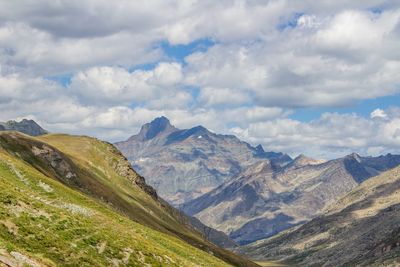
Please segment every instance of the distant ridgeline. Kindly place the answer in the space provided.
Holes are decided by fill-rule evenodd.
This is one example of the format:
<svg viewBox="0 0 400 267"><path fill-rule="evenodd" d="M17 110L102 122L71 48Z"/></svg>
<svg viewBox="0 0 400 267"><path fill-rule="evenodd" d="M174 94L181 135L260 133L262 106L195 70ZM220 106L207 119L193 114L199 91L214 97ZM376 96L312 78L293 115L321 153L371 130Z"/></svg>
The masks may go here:
<svg viewBox="0 0 400 267"><path fill-rule="evenodd" d="M33 120L24 119L20 121L16 121L12 120L5 122L0 122L0 131L17 131L28 135L35 136L43 135L48 133L49 132L45 130Z"/></svg>

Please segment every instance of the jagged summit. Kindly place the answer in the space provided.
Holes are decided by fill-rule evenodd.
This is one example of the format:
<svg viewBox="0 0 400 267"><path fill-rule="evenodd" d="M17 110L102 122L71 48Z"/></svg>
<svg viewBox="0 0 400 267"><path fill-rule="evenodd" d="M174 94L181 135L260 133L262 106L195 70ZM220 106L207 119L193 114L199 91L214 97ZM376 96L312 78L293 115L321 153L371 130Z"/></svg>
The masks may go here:
<svg viewBox="0 0 400 267"><path fill-rule="evenodd" d="M18 131L27 134L27 135L36 136L42 135L48 133L48 131L44 130L41 126L34 121L34 120L23 119L20 121L10 120L6 122L0 122L0 131L6 131L4 130L13 131Z"/></svg>
<svg viewBox="0 0 400 267"><path fill-rule="evenodd" d="M353 159L359 162L361 162L362 159L360 155L356 153L352 153L348 155L347 154L346 158L351 159Z"/></svg>
<svg viewBox="0 0 400 267"><path fill-rule="evenodd" d="M178 129L173 126L172 126L169 120L169 119L164 116L163 116L156 118L152 121L143 125L138 135L139 139L143 141L152 139L157 136L161 133L170 133Z"/></svg>

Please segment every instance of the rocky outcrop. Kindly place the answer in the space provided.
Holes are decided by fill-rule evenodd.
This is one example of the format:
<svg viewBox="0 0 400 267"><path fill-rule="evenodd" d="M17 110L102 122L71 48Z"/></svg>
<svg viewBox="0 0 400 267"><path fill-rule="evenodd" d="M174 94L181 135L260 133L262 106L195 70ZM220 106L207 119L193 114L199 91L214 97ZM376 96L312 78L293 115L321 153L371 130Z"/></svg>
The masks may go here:
<svg viewBox="0 0 400 267"><path fill-rule="evenodd" d="M48 163L56 173L60 176L64 178L64 180L69 181L77 177L77 176L72 167L70 162L66 158L62 153L46 145L42 145L38 146L35 145L31 147L32 154L37 157Z"/></svg>
<svg viewBox="0 0 400 267"><path fill-rule="evenodd" d="M108 147L109 151L116 155L119 155L119 158L116 163L115 160L112 164L116 173L123 177L127 178L131 183L135 184L155 199L158 199L158 196L156 190L152 187L146 183L145 178L135 172L132 167L128 160L122 155L122 153L111 144L110 143Z"/></svg>

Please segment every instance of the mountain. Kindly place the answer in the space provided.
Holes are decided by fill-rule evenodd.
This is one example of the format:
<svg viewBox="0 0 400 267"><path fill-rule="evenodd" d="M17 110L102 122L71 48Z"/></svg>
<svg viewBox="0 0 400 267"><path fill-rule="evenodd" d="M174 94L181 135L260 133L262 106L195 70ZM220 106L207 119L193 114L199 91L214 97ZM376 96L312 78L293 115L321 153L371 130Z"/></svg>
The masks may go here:
<svg viewBox="0 0 400 267"><path fill-rule="evenodd" d="M269 239L260 241L242 248L240 250L253 258L282 260L296 266L399 266L400 250L400 166L366 181L354 189L329 208L324 214L297 228L289 230Z"/></svg>
<svg viewBox="0 0 400 267"><path fill-rule="evenodd" d="M254 164L230 180L213 190L185 204L181 209L186 213L197 218L208 226L224 232L240 244L246 244L254 241L272 236L288 228L305 223L319 215L332 203L367 179L400 164L400 156L390 155L375 157L361 157L355 153L342 158L322 163L320 161L308 158L302 155L298 157L290 163L284 166L277 165L272 161L267 160Z"/></svg>
<svg viewBox="0 0 400 267"><path fill-rule="evenodd" d="M45 130L39 125L35 122L36 121L24 119L19 122L12 120L5 122L0 122L0 131L17 131L33 136L37 136L49 133Z"/></svg>
<svg viewBox="0 0 400 267"><path fill-rule="evenodd" d="M0 138L0 266L185 266L256 266L255 264L208 242L209 236L200 233L191 226L189 218L160 199L154 189L146 184L145 180L132 169L129 163L113 145L90 137L53 134L36 137L32 137L15 132L1 132Z"/></svg>
<svg viewBox="0 0 400 267"><path fill-rule="evenodd" d="M324 160L315 159L308 157L303 154L301 154L295 158L290 164L298 167L310 165L316 165L321 164L325 162Z"/></svg>
<svg viewBox="0 0 400 267"><path fill-rule="evenodd" d="M226 135L216 134L201 126L194 127L190 129L179 129L171 125L169 120L165 117L160 117L142 126L140 132L127 140L115 144L127 158L141 175L148 177L147 182L156 189L160 196L173 205L178 206L217 187L229 178L234 176L250 165L264 159L270 159L279 164L285 164L292 159L286 154L271 152L265 152L261 145L254 147L232 135Z"/></svg>

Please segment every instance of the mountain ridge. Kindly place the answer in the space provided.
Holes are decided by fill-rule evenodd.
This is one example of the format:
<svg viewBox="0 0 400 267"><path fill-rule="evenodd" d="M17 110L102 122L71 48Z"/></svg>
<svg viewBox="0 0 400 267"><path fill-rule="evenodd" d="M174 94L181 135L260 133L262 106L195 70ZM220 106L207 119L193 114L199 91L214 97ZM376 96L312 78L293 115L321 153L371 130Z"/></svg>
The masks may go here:
<svg viewBox="0 0 400 267"><path fill-rule="evenodd" d="M201 125L188 129L179 129L171 125L167 117L159 117L143 126L138 134L132 136L125 141L115 143L139 173L146 177L151 177L148 181L164 199L175 206L179 206L195 197L205 193L219 185L224 181L238 173L246 167L260 160L269 158L280 164L285 164L292 159L286 154L275 152L265 152L261 145L254 147L232 135L215 134ZM142 137L148 133L149 129L154 129L150 139Z"/></svg>
<svg viewBox="0 0 400 267"><path fill-rule="evenodd" d="M400 254L400 194L400 167L398 166L369 179L364 182L349 192L332 205L320 216L301 226L283 232L273 237L250 244L238 249L254 259L263 260L280 260L290 264L304 266L398 266Z"/></svg>
<svg viewBox="0 0 400 267"><path fill-rule="evenodd" d="M325 208L342 196L369 178L400 164L400 156L389 155L378 157L364 157L349 155L344 157L317 164L298 164L294 161L282 167L270 161L259 162L249 167L232 179L207 193L185 204L182 208L184 212L199 219L204 223L227 234L239 244L245 244L274 235L288 228L304 223L321 214Z"/></svg>

